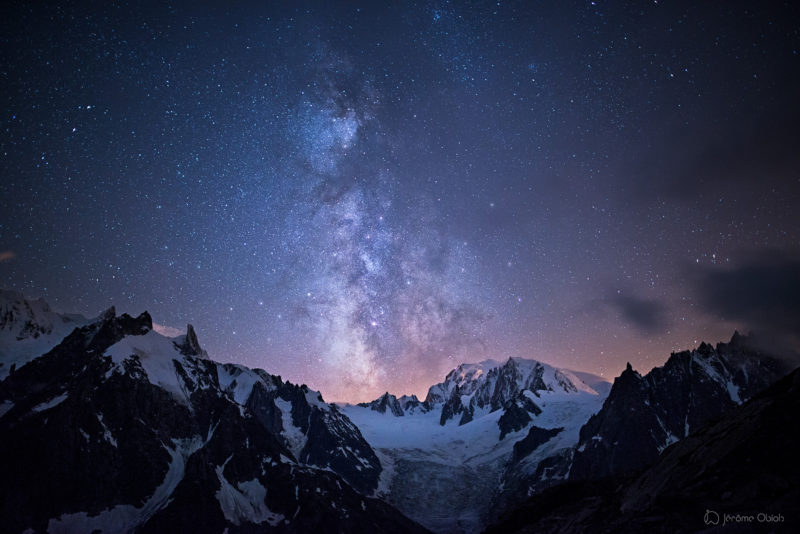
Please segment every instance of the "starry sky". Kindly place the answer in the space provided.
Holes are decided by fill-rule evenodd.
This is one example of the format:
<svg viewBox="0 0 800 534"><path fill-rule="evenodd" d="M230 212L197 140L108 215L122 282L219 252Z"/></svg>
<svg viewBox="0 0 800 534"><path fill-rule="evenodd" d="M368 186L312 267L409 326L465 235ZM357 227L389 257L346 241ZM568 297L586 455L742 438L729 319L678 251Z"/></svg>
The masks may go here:
<svg viewBox="0 0 800 534"><path fill-rule="evenodd" d="M797 344L800 318L800 12L795 2L607 2L601 1L284 3L238 2L224 8L212 2L11 2L0 6L0 122L0 286L47 298L55 309L94 316L110 305L135 315L146 309L168 334L190 322L213 359L258 367L321 391L327 400L367 401L386 391L422 394L459 362L526 357L614 378L629 360L641 372L663 363L671 351L728 339L736 327Z"/></svg>

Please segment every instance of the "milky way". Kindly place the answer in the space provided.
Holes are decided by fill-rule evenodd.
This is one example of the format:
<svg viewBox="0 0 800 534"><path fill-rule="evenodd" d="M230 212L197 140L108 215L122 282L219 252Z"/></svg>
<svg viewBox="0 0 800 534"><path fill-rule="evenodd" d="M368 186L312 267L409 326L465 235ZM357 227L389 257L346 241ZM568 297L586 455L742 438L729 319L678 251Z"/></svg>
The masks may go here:
<svg viewBox="0 0 800 534"><path fill-rule="evenodd" d="M2 6L2 181L0 185L0 285L47 297L56 309L94 315L110 305L134 314L147 309L166 333L192 322L212 358L258 367L322 390L327 400L368 400L385 391L421 394L459 362L522 356L614 377L628 360L643 371L663 362L669 352L753 328L797 344L800 177L800 41L797 6L738 2L704 6L672 3L538 2L421 3L412 5L266 6L256 2L218 9L187 3L28 4L13 1Z"/></svg>
<svg viewBox="0 0 800 534"><path fill-rule="evenodd" d="M445 358L450 366L474 355L467 351L480 343L487 310L473 300L481 285L475 277L463 276L468 266L473 271L474 253L467 243L456 242L438 228L436 208L423 196L405 190L405 178L390 166L375 167L372 159L362 161L367 152L392 152L392 142L380 139L387 134L379 119L381 98L369 79L360 79L347 55L325 51L316 55L316 68L309 89L304 91L289 125L297 144L296 160L290 162L303 177L282 231L286 238L284 247L299 269L291 291L299 297L290 302L289 325L311 336L303 350L309 359L309 368L321 371L322 389L373 392L388 385L423 382L429 379L429 360Z"/></svg>

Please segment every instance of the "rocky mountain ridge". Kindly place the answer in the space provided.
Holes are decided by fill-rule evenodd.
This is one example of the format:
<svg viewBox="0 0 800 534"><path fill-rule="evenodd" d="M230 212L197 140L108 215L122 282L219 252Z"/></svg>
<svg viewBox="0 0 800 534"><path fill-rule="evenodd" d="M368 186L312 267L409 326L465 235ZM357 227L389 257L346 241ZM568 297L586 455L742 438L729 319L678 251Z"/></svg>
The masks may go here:
<svg viewBox="0 0 800 534"><path fill-rule="evenodd" d="M687 436L694 429L706 424L769 386L790 370L782 360L761 350L749 337L735 332L729 343L718 343L716 347L702 342L696 349L672 354L663 367L655 367L643 377L629 366L616 380L602 410L590 419L583 428L570 472L570 479L596 478L640 469L655 462L661 452L669 445Z"/></svg>
<svg viewBox="0 0 800 534"><path fill-rule="evenodd" d="M495 497L494 510L511 509L523 502L525 497L568 481L597 480L637 472L655 463L666 448L684 438L696 429L720 417L757 393L765 389L787 373L791 367L786 361L763 349L756 338L735 333L728 343L709 344L701 343L696 349L673 353L662 366L642 376L629 365L614 382L601 408L584 422L575 445L542 457L535 453L522 460L523 465L535 457L538 463L530 469L509 468L504 475L504 491Z"/></svg>
<svg viewBox="0 0 800 534"><path fill-rule="evenodd" d="M0 481L0 511L4 531L67 532L161 532L165 531L250 532L259 529L281 532L422 532L426 531L383 502L370 496L377 488L382 465L357 428L335 407L324 402L319 393L259 370L211 361L202 349L192 328L178 338L167 338L152 330L152 320L146 312L134 318L111 309L89 324L76 329L47 353L21 366L0 383L0 455L8 460Z"/></svg>
<svg viewBox="0 0 800 534"><path fill-rule="evenodd" d="M629 366L611 385L594 376L519 358L460 365L429 390L425 400L386 393L373 402L339 407L325 403L320 393L288 382L259 369L213 361L202 348L191 324L184 335L168 338L155 331L147 311L134 318L110 308L93 320L53 312L44 301L24 301L20 294L0 293L0 369L7 369L0 388L0 457L13 458L0 482L2 530L138 532L185 530L221 531L332 532L476 532L528 498L563 483L594 487L609 478L633 476L657 462L686 438L770 386L788 369L785 363L760 347L751 337L735 334L730 342L672 354L665 364L642 376ZM36 357L30 350L38 345L47 349Z"/></svg>
<svg viewBox="0 0 800 534"><path fill-rule="evenodd" d="M544 532L559 534L664 532L795 532L798 519L796 504L800 499L800 457L795 453L800 446L795 426L800 404L800 369L796 369L773 385L730 410L713 422L693 428L687 437L667 447L652 466L625 474L598 479L581 479L548 489L531 497L487 529L486 534L529 534Z"/></svg>

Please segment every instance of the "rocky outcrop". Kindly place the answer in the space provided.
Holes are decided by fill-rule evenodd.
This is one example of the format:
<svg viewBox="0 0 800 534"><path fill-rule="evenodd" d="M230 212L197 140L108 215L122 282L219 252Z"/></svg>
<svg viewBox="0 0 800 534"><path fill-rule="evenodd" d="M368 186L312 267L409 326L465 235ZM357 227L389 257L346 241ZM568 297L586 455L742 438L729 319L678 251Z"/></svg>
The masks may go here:
<svg viewBox="0 0 800 534"><path fill-rule="evenodd" d="M388 413L396 417L402 417L407 414L424 413L430 411L431 407L427 402L422 402L414 395L404 395L398 398L387 392L377 399L370 402L358 403L357 406L370 409L379 413Z"/></svg>
<svg viewBox="0 0 800 534"><path fill-rule="evenodd" d="M187 328L187 333L183 336L180 337L173 342L181 354L188 356L193 356L201 358L208 358L207 352L201 348L194 329L192 325L188 323Z"/></svg>
<svg viewBox="0 0 800 534"><path fill-rule="evenodd" d="M395 395L386 392L386 393L374 401L367 403L359 403L359 406L366 407L374 411L381 413L386 413L388 411L395 416L400 417L405 415L404 410Z"/></svg>
<svg viewBox="0 0 800 534"><path fill-rule="evenodd" d="M430 411L431 407L427 402L423 402L418 399L417 396L412 394L413 395L404 395L399 398L398 401L401 407L405 413L413 414L418 412L423 413Z"/></svg>
<svg viewBox="0 0 800 534"><path fill-rule="evenodd" d="M532 425L529 430L525 438L516 442L513 449L512 463L516 463L525 457L529 455L541 445L545 443L558 434L563 431L563 427L547 429L542 428Z"/></svg>
<svg viewBox="0 0 800 534"><path fill-rule="evenodd" d="M509 433L520 430L528 425L532 420L531 413L534 416L541 414L543 410L524 394L520 393L516 398L506 402L503 406L504 410L503 415L499 418L498 423L500 430L500 441Z"/></svg>

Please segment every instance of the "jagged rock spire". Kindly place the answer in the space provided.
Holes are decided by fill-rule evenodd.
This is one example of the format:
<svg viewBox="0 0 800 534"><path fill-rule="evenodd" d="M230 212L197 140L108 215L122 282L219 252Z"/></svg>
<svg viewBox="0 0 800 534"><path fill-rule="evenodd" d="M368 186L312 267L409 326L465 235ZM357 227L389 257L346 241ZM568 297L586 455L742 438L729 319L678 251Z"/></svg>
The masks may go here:
<svg viewBox="0 0 800 534"><path fill-rule="evenodd" d="M112 305L101 313L99 316L99 319L105 322L115 318L116 316L116 311L115 306Z"/></svg>
<svg viewBox="0 0 800 534"><path fill-rule="evenodd" d="M182 354L190 356L195 356L203 358L208 358L206 351L200 346L195 330L191 324L187 324L187 332L182 343L178 344L177 345Z"/></svg>

